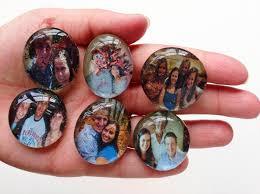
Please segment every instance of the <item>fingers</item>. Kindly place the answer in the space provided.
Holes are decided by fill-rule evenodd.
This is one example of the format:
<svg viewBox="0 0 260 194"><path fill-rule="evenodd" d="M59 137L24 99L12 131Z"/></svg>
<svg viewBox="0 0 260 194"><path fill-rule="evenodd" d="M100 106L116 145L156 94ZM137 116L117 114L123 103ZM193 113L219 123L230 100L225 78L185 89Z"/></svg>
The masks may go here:
<svg viewBox="0 0 260 194"><path fill-rule="evenodd" d="M0 82L11 85L16 85L29 86L33 85L31 80L28 77L25 72L23 64L23 53L26 41L36 31L42 28L49 27L53 27L60 28L68 33L78 45L86 45L96 36L103 33L111 33L120 37L129 44L130 44L141 38L145 32L147 27L147 20L143 15L135 14L123 14L102 10L76 10L54 9L36 9L16 18L16 19L0 28L0 43L1 41L0 50L1 50L0 55Z"/></svg>
<svg viewBox="0 0 260 194"><path fill-rule="evenodd" d="M202 120L198 121L189 121L185 122L189 130L190 135L191 139L190 146L192 148L201 148L216 147L220 147L224 146L228 144L232 141L233 135L233 131L231 126L227 123L223 121L215 120L209 121L211 120Z"/></svg>
<svg viewBox="0 0 260 194"><path fill-rule="evenodd" d="M102 166L101 168L97 167L96 166L89 171L90 175L95 176L106 176L110 177L131 178L152 178L169 176L178 174L182 172L187 168L188 164L188 158L187 158L176 168L172 170L164 172L157 171L150 168L145 165L134 151L128 151L121 159L114 164L110 166Z"/></svg>
<svg viewBox="0 0 260 194"><path fill-rule="evenodd" d="M214 85L208 85L206 91L194 105L180 112L185 113L208 114L214 114L227 116L231 117L246 118L248 119L257 117L259 115L260 107L260 102L258 98L253 93L243 90L233 88L229 87Z"/></svg>
<svg viewBox="0 0 260 194"><path fill-rule="evenodd" d="M219 147L224 146L230 143L233 137L233 131L231 126L227 123L223 121L217 120L196 120L192 121L185 121L185 123L188 129L190 136L190 148L202 148ZM132 126L136 126L139 121L140 121L142 117L137 116L139 117L136 117L132 118L131 122ZM133 143L129 146L133 147ZM131 142L133 142L132 138ZM132 137L133 138L133 134Z"/></svg>
<svg viewBox="0 0 260 194"><path fill-rule="evenodd" d="M97 166L87 163L79 154L76 149L74 141L74 131L75 123L80 112L75 108L75 112L69 111L68 124L63 136L58 142L48 148L38 149L31 149L20 144L11 133L7 123L6 114L1 114L0 119L5 122L1 122L0 151L0 160L8 164L28 171L59 176L81 176L85 175L89 176L124 177L153 177L170 175L182 172L187 166L187 159L177 169L167 172L158 172L147 167L143 163L137 155L134 150L128 149L126 153L116 162L110 165L101 166Z"/></svg>
<svg viewBox="0 0 260 194"><path fill-rule="evenodd" d="M179 113L196 114L209 114L222 115L231 117L246 118L253 118L258 116L260 108L260 103L258 98L253 94L247 91L242 90L229 87L225 86L212 85L208 84L204 92L198 100L197 102L196 102L188 108L179 112ZM129 112L141 115L154 111L158 109L146 96L143 91L142 87L137 85L138 86L133 86L124 93L117 98L126 106L126 107Z"/></svg>
<svg viewBox="0 0 260 194"><path fill-rule="evenodd" d="M104 166L98 166L92 165L83 160L76 149L74 141L74 130L76 121L81 112L82 107L68 107L68 123L63 136L58 142L48 148L38 149L30 149L20 144L11 133L8 124L7 114L0 114L1 125L0 128L1 132L0 141L0 160L16 167L30 171L59 176L82 176L82 175L118 177L153 177L173 175L181 172L186 169L189 160L186 160L177 168L171 171L165 172L158 172L147 167L144 164L134 151L131 149L127 150L126 154L118 161L110 165ZM221 121L191 121L186 123L190 133L191 147L209 147L222 146L228 144L232 138L232 130L229 125ZM4 99L0 104L3 111L7 112L8 108L6 104L11 100ZM132 132L141 117L134 117L132 120Z"/></svg>
<svg viewBox="0 0 260 194"><path fill-rule="evenodd" d="M244 83L247 79L248 73L245 67L242 63L235 59L231 57L221 54L210 52L189 48L180 47L189 51L199 58L204 65L207 73L208 78L208 82L220 84L233 85L238 85ZM133 58L135 66L133 77L133 81L140 83L140 75L142 67L146 60L151 54L157 50L166 47L170 47L165 45L160 45L144 44L142 45L133 45L131 48Z"/></svg>
<svg viewBox="0 0 260 194"><path fill-rule="evenodd" d="M139 14L124 14L111 11L98 9L90 10L76 10L54 9L41 9L32 11L32 13L41 17L42 18L42 22L39 27L57 27L63 29L72 36L73 40L78 44L82 45L86 45L96 36L100 34L106 33L110 33L118 36L122 38L126 43L130 44L136 41L142 37L146 30L148 23L147 19L143 15Z"/></svg>
<svg viewBox="0 0 260 194"><path fill-rule="evenodd" d="M10 33L9 37L12 38L12 35L16 34L17 30L22 33L21 38L24 39L24 38L28 39L31 34L38 30L42 28L49 27L54 27L59 28L67 32L77 44L82 45L86 45L96 36L100 34L107 33L111 33L116 35L122 38L126 43L130 44L136 41L142 37L146 30L148 23L147 19L143 15L139 14L126 14L118 13L106 10L96 9L68 10L69 9L35 9L17 18L12 22L5 26L9 28L2 31L7 31Z"/></svg>
<svg viewBox="0 0 260 194"><path fill-rule="evenodd" d="M71 173L74 173L74 176L78 175L99 176L112 177L137 178L150 178L166 176L178 174L184 171L187 167L188 163L187 159L179 166L175 169L170 171L165 172L161 172L153 170L146 166L143 162L138 156L133 149L129 149L118 161L110 165L101 166L97 166L86 163L78 154L74 147L72 152L68 153L60 152L56 152L56 158L60 159L60 162L56 161L55 168L51 168L56 170L52 172L61 176L71 176ZM189 130L191 143L190 144L191 148L206 148L210 147L223 146L228 144L232 140L233 134L232 129L230 125L222 121L209 121L205 120L203 121L189 121L185 122ZM131 119L132 133L138 122L142 117L135 117ZM63 166L73 171L64 171ZM64 164L62 166L56 165L60 163Z"/></svg>

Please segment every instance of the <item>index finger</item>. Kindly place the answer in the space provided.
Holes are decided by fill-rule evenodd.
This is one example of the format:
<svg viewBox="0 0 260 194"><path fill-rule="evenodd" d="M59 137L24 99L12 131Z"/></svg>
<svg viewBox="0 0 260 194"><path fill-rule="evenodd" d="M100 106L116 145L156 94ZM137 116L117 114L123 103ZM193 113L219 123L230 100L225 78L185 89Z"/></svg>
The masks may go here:
<svg viewBox="0 0 260 194"><path fill-rule="evenodd" d="M6 25L2 29L2 33L7 32L22 38L15 38L19 40L28 38L33 33L38 30L42 28L51 27L59 28L65 31L70 34L74 41L79 45L86 45L96 36L100 34L107 33L111 33L116 35L123 39L126 43L130 44L136 41L142 37L146 30L148 23L146 17L140 14L127 14L119 13L107 10L97 9L67 9L48 8L44 9L38 9L32 10L28 12L23 15L19 16L14 20ZM21 33L16 34L17 30Z"/></svg>
<svg viewBox="0 0 260 194"><path fill-rule="evenodd" d="M238 85L243 83L247 80L248 74L247 70L243 64L234 58L232 57L217 53L212 52L204 51L197 49L181 47L177 46L178 48L182 48L192 53L204 64L207 74L208 78L208 82L219 84L234 85ZM148 57L154 52L162 48L172 47L168 45L150 44L141 44L139 45L132 45L131 49L135 67L133 75L133 82L140 82L140 76L143 65Z"/></svg>

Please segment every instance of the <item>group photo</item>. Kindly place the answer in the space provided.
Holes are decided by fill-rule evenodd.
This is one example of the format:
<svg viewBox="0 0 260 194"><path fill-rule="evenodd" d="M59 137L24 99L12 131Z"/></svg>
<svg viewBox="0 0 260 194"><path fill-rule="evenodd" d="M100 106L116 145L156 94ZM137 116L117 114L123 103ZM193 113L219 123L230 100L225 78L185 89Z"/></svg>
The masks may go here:
<svg viewBox="0 0 260 194"><path fill-rule="evenodd" d="M24 64L27 72L34 81L39 84L49 89L59 89L69 84L73 79L77 70L79 62L79 55L77 47L75 44L66 33L58 29L54 28L50 29L46 28L38 31L31 36L27 43L25 48L24 59Z"/></svg>
<svg viewBox="0 0 260 194"><path fill-rule="evenodd" d="M82 158L90 163L95 164L106 164L111 163L115 161L123 155L126 150L129 143L130 133L130 123L126 112L123 106L120 102L113 99L103 99L99 101L92 104L83 111L77 122L75 131L74 136L77 149Z"/></svg>
<svg viewBox="0 0 260 194"><path fill-rule="evenodd" d="M52 144L58 140L62 136L63 132L66 122L66 112L64 104L57 97L46 91L39 89L32 89L24 92L17 96L13 102L9 114L9 122L12 133L17 138L19 142L29 147L35 148L39 148L48 146Z"/></svg>
<svg viewBox="0 0 260 194"><path fill-rule="evenodd" d="M114 97L122 93L128 86L132 77L133 65L129 49L121 40L113 36L104 34L99 36L91 42L86 53L84 61L84 73L86 81L93 92L97 95L105 98L109 98Z"/></svg>
<svg viewBox="0 0 260 194"><path fill-rule="evenodd" d="M199 97L202 93L206 85L207 79L206 72L202 64L197 57L187 51L182 49L172 48L165 48L158 51L151 55L145 63L144 68L142 72L142 84L144 91L150 100L155 103L160 105L161 108L173 111L175 111L186 108L195 102Z"/></svg>
<svg viewBox="0 0 260 194"><path fill-rule="evenodd" d="M183 162L185 158L188 151L190 142L189 133L187 128L184 124L177 116L170 112L164 111L159 111L161 112L156 112L149 115L144 119L139 122L136 128L134 136L136 152L146 165L154 169L162 171L170 170L175 168Z"/></svg>

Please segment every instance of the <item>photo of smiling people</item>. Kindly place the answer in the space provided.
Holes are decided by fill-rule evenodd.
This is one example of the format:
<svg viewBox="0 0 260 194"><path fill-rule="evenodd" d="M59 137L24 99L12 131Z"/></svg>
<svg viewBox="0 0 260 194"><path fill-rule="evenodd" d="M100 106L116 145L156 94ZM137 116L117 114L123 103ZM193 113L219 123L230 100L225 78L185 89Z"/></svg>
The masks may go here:
<svg viewBox="0 0 260 194"><path fill-rule="evenodd" d="M174 113L167 111L159 111L150 114L140 120L135 129L134 134L134 143L136 151L141 160L148 166L154 169L161 171L165 171L173 169L177 167L184 161L189 148L190 141L189 134L188 130L185 125Z"/></svg>
<svg viewBox="0 0 260 194"><path fill-rule="evenodd" d="M122 104L118 101L114 99L102 99L88 106L82 113L79 118L77 122L76 127L74 134L75 142L77 149L82 158L90 163L100 165L105 164L112 163L122 156L126 150L129 143L130 133L130 122L126 111Z"/></svg>
<svg viewBox="0 0 260 194"><path fill-rule="evenodd" d="M104 34L98 36L93 40L92 40L87 49L84 60L84 73L85 79L88 85L92 91L98 96L105 98L112 98L120 94L125 91L129 84L132 77L133 68L133 64L129 48L120 38L110 34Z"/></svg>
<svg viewBox="0 0 260 194"><path fill-rule="evenodd" d="M161 108L172 111L175 111L186 108L193 104L199 98L203 91L206 85L207 79L207 75L204 66L198 58L188 51L178 48L170 47L161 49L155 52L148 58L143 67L141 74L141 80L144 91L147 96L153 103L157 104Z"/></svg>
<svg viewBox="0 0 260 194"><path fill-rule="evenodd" d="M76 45L67 33L59 29L55 28L44 28L34 33L28 40L25 47L24 52L24 64L26 71L33 81L47 89L57 90L62 88L68 85L74 78L78 68L79 62L79 53L78 49Z"/></svg>
<svg viewBox="0 0 260 194"><path fill-rule="evenodd" d="M11 105L9 112L9 120L10 128L13 134L20 143L29 147L34 148L40 148L48 146L54 143L62 136L63 132L66 122L66 111L65 107L63 103L56 94L47 90L36 88L38 89L31 89L21 93L14 100Z"/></svg>

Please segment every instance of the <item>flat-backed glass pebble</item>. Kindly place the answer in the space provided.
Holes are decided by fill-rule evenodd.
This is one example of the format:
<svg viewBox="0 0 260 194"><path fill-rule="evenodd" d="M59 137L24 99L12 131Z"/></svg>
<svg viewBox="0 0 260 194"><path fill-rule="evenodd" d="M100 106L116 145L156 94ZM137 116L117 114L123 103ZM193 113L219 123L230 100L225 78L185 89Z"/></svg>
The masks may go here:
<svg viewBox="0 0 260 194"><path fill-rule="evenodd" d="M55 28L45 28L39 30L32 35L28 40L25 46L24 55L24 64L26 71L34 82L46 89L57 90L62 88L70 83L73 79L78 68L79 62L79 53L78 49L76 45L71 38L67 33L59 29Z"/></svg>
<svg viewBox="0 0 260 194"><path fill-rule="evenodd" d="M138 155L143 162L148 166L156 170L165 171L177 168L185 159L187 153L189 148L190 140L189 134L188 130L183 121L172 112L168 111L159 111L157 112L151 113L146 116L140 120L135 129L134 134L134 143L135 149Z"/></svg>
<svg viewBox="0 0 260 194"><path fill-rule="evenodd" d="M88 106L82 113L79 118L77 122L74 135L75 141L76 146L79 153L83 159L92 164L100 165L112 163L119 159L125 152L129 143L130 135L130 123L127 112L122 104L118 101L114 99L102 99Z"/></svg>
<svg viewBox="0 0 260 194"><path fill-rule="evenodd" d="M36 88L34 89L27 90L19 94L13 101L10 107L9 114L9 122L11 131L18 141L26 146L33 148L40 148L48 146L54 143L62 136L63 132L66 122L66 110L64 105L60 98L54 93L48 90Z"/></svg>
<svg viewBox="0 0 260 194"><path fill-rule="evenodd" d="M90 88L95 95L105 98L112 98L122 93L128 86L132 77L133 68L133 64L129 48L120 38L114 35L108 34L104 34L98 36L92 40L87 49L84 60L84 76L87 83Z"/></svg>
<svg viewBox="0 0 260 194"><path fill-rule="evenodd" d="M151 101L156 104L161 108L166 110L175 111L186 108L193 104L200 96L202 94L207 82L207 75L204 67L201 61L194 55L188 51L179 48L171 47L167 47L159 50L153 53L146 61L142 69L141 74L141 81L144 92Z"/></svg>

